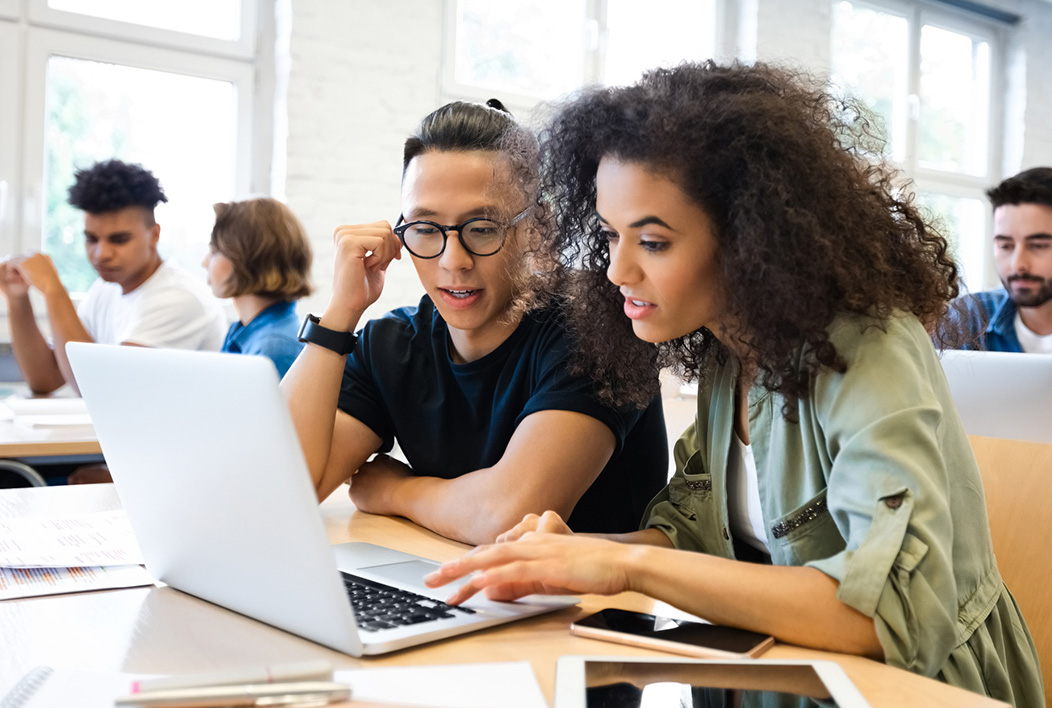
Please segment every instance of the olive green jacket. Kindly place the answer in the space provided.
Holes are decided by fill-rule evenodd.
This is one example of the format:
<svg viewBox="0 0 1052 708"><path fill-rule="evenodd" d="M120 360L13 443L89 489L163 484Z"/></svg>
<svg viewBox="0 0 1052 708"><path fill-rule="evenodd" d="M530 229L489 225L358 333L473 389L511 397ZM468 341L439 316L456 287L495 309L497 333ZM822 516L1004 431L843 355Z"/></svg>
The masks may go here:
<svg viewBox="0 0 1052 708"><path fill-rule="evenodd" d="M816 374L811 395L793 404L798 422L787 422L782 413L785 398L756 385L749 392L749 435L757 469L760 498L773 564L813 566L839 581L838 599L874 620L887 663L1022 706L1044 706L1038 658L1028 631L998 572L993 553L979 471L928 334L914 317L896 316L886 322L842 315L829 328L830 339L847 365L844 374L825 369ZM649 507L643 526L660 528L678 548L734 558L727 517L726 468L732 438L737 368L733 362L709 370L700 385L697 419L675 445L676 474Z"/></svg>

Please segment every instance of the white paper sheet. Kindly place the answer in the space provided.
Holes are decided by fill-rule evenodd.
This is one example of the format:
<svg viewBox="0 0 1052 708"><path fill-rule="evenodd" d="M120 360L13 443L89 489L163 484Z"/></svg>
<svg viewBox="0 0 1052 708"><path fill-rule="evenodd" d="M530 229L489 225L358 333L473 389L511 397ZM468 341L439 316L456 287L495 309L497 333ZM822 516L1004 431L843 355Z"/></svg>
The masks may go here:
<svg viewBox="0 0 1052 708"><path fill-rule="evenodd" d="M7 694L0 694L0 705L16 708L56 708L60 706L76 706L80 708L113 708L115 696L126 695L133 675L113 672L98 672L75 670L52 670L48 667L38 667L28 673L10 687L0 685L0 691L6 690Z"/></svg>
<svg viewBox="0 0 1052 708"><path fill-rule="evenodd" d="M142 555L124 511L115 510L106 512L60 517L34 517L0 521L0 567L62 567L136 565L142 564Z"/></svg>
<svg viewBox="0 0 1052 708"><path fill-rule="evenodd" d="M11 413L13 417L24 416L87 416L87 407L84 403L84 399L56 396L46 398L32 399L13 397L4 399L3 404Z"/></svg>
<svg viewBox="0 0 1052 708"><path fill-rule="evenodd" d="M352 688L352 699L426 708L492 708L497 705L506 708L546 708L547 704L529 662L513 662L376 668L335 671L335 680L349 683Z"/></svg>
<svg viewBox="0 0 1052 708"><path fill-rule="evenodd" d="M8 568L0 567L0 600L98 590L141 586L154 584L154 580L145 569L137 565L126 566L51 568Z"/></svg>
<svg viewBox="0 0 1052 708"><path fill-rule="evenodd" d="M28 428L61 428L83 426L92 426L92 420L88 414L42 414L38 415L21 415L13 417L15 425Z"/></svg>
<svg viewBox="0 0 1052 708"><path fill-rule="evenodd" d="M334 680L352 685L352 700L429 708L547 708L544 698L528 661L453 665L370 668L335 671ZM79 708L112 708L115 697L127 694L131 681L147 677L140 675L41 668L26 675L23 687L0 685L0 705L11 699L11 705L20 708L38 708L75 705Z"/></svg>

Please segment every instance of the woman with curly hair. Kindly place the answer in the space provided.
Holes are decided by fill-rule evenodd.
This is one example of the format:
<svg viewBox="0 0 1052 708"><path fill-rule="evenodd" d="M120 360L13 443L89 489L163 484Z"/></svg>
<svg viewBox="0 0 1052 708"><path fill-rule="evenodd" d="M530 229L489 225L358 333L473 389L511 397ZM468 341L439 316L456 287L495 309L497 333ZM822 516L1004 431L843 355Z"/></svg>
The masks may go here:
<svg viewBox="0 0 1052 708"><path fill-rule="evenodd" d="M832 98L802 79L773 67L703 64L649 72L633 87L586 90L561 108L545 134L546 177L558 227L549 246L574 297L578 368L592 372L611 401L648 401L655 366L672 367L699 379L698 417L675 446L677 473L649 506L641 531L606 537L574 535L553 512L527 518L493 544L447 564L428 579L433 586L476 572L451 599L459 603L477 591L505 600L536 592L604 593L638 591L719 623L769 633L784 642L870 657L1022 706L1044 704L1035 647L994 561L979 472L929 336L958 290L957 272L944 240L896 189L890 169L870 162L878 145L860 108Z"/></svg>

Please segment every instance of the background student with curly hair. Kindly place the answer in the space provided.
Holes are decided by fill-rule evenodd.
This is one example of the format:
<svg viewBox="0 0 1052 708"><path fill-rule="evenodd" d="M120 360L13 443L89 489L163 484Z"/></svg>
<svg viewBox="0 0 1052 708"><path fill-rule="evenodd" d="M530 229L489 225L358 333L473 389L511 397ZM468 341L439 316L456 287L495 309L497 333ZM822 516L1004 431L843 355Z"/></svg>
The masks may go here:
<svg viewBox="0 0 1052 708"><path fill-rule="evenodd" d="M957 272L943 239L894 188L891 171L868 161L875 147L862 114L801 79L765 65L720 67L710 63L649 72L633 87L587 90L561 108L547 132L544 164L559 227L550 246L574 292L579 367L596 373L611 400L641 400L651 394L654 359L699 377L698 417L676 445L677 474L650 505L641 531L605 538L572 534L555 513L527 518L493 544L447 564L429 579L434 586L479 570L453 598L454 602L483 589L491 598L508 599L534 592L609 593L636 590L722 624L771 633L781 641L869 657L1023 706L1042 705L1043 695L1035 648L1014 600L1002 582L993 555L979 473L928 334L958 291Z"/></svg>
<svg viewBox="0 0 1052 708"><path fill-rule="evenodd" d="M216 351L221 346L226 325L221 309L199 280L163 261L157 249L161 230L153 215L156 205L168 201L155 175L140 166L110 159L77 172L69 193L69 203L83 211L86 255L99 276L75 308L49 256L39 252L0 261L0 293L6 299L14 356L32 392L49 393L67 382L75 388L75 381L65 354L65 343L72 341ZM31 286L43 294L53 341L53 349L37 326L29 296Z"/></svg>
<svg viewBox="0 0 1052 708"><path fill-rule="evenodd" d="M231 298L238 318L230 327L221 351L268 356L274 363L280 376L284 376L304 345L297 338L300 324L295 308L295 300L310 294L311 247L302 223L286 205L272 198L258 198L241 201L214 204L216 219L212 232L209 251L202 263L208 274L208 281L214 295L221 298Z"/></svg>

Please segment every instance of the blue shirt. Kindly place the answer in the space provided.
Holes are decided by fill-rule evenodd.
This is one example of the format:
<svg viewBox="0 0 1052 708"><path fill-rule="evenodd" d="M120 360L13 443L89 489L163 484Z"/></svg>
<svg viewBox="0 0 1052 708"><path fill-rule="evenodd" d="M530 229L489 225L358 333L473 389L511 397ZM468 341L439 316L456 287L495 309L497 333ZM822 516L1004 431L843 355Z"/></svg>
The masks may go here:
<svg viewBox="0 0 1052 708"><path fill-rule="evenodd" d="M1016 306L1007 290L1002 289L969 294L955 301L954 307L962 307L963 311L959 312L951 311L951 317L960 318L959 324L968 336L967 342L961 345L961 349L1022 353L1023 349L1015 330Z"/></svg>
<svg viewBox="0 0 1052 708"><path fill-rule="evenodd" d="M246 325L238 321L233 323L229 329L221 351L227 352L266 356L273 361L280 376L284 376L303 347L303 343L298 341L299 321L293 302L278 302L263 310Z"/></svg>
<svg viewBox="0 0 1052 708"><path fill-rule="evenodd" d="M546 410L566 410L585 414L607 425L614 434L617 448L601 473L580 499L567 521L575 531L623 533L637 529L647 503L666 483L668 472L668 446L659 396L646 410L613 408L598 401L591 377L571 375L568 364L572 349L563 314L554 307L527 312L514 332L496 349L478 360L459 365L449 355L448 327L427 295L416 307L401 308L366 324L354 351L348 356L338 407L370 428L383 440L380 451L390 451L395 438L415 474L450 479L498 463L519 423L531 413ZM530 474L528 460L522 464L522 474Z"/></svg>

